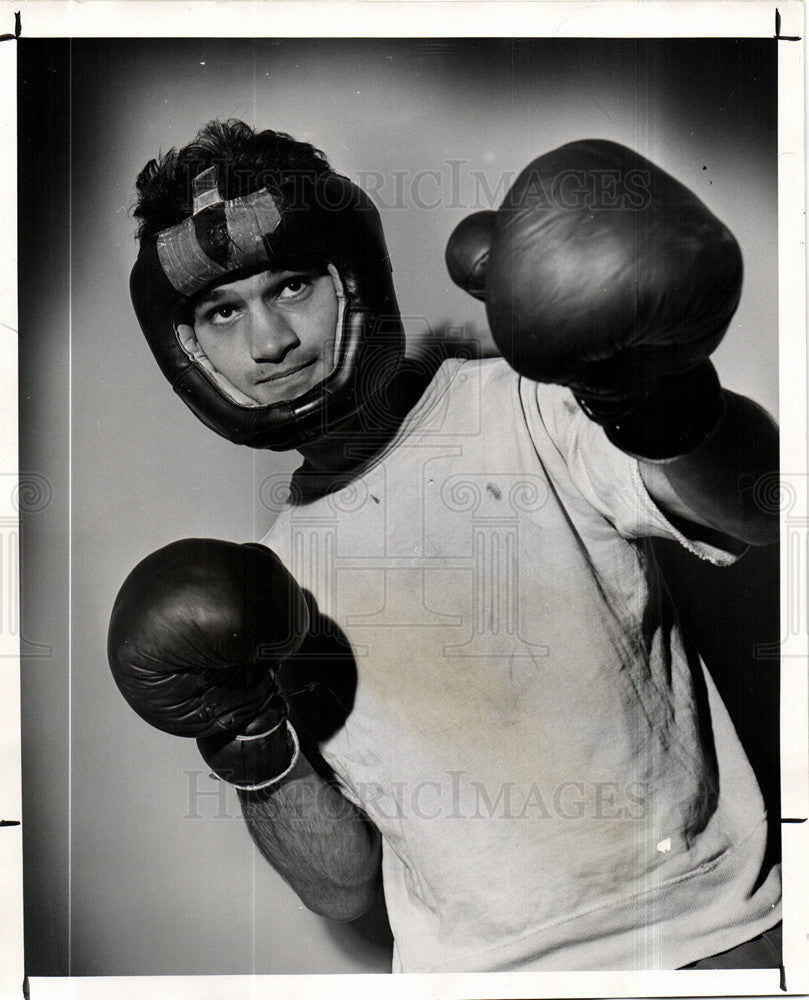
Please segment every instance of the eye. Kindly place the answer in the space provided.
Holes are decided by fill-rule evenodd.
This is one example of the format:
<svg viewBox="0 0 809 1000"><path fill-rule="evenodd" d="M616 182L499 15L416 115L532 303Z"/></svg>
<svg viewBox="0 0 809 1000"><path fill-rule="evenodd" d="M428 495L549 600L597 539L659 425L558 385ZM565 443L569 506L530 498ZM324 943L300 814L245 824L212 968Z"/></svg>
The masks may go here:
<svg viewBox="0 0 809 1000"><path fill-rule="evenodd" d="M228 320L232 318L236 311L236 307L230 304L221 306L213 312L212 317L223 320Z"/></svg>
<svg viewBox="0 0 809 1000"><path fill-rule="evenodd" d="M217 305L212 305L207 309L204 310L198 320L198 322L207 323L215 325L224 325L234 320L239 315L239 307L233 303L222 303Z"/></svg>
<svg viewBox="0 0 809 1000"><path fill-rule="evenodd" d="M307 275L303 274L295 274L284 280L278 291L277 295L279 299L290 299L302 296L311 288L312 282L311 278Z"/></svg>

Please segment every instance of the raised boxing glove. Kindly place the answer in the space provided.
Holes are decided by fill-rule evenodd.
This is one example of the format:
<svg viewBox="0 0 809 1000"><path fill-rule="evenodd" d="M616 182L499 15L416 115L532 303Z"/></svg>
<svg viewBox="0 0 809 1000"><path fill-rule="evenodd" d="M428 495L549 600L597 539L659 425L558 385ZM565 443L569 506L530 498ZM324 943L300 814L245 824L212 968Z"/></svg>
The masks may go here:
<svg viewBox="0 0 809 1000"><path fill-rule="evenodd" d="M446 257L451 278L473 296L484 299L493 337L504 357L519 373L534 380L568 385L589 417L604 425L608 438L624 450L653 460L688 453L708 437L725 410L721 389L709 357L722 338L738 304L742 280L742 256L733 235L692 192L647 159L620 144L599 140L572 142L533 161L519 176L497 212L477 213L462 222L449 239Z"/></svg>
<svg viewBox="0 0 809 1000"><path fill-rule="evenodd" d="M275 554L262 545L242 545L210 539L187 539L171 544L149 555L129 574L114 603L108 634L108 657L114 679L129 704L147 722L168 733L197 738L202 755L218 775L242 788L258 788L277 780L293 765L298 749L296 735L287 721L287 707L274 678L279 665L298 649L309 627L308 607L302 592Z"/></svg>

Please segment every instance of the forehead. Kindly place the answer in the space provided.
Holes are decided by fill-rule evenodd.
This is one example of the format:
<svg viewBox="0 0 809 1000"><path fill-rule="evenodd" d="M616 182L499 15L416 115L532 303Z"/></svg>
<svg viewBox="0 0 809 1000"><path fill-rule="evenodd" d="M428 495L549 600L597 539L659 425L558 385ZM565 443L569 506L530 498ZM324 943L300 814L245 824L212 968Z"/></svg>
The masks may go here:
<svg viewBox="0 0 809 1000"><path fill-rule="evenodd" d="M235 277L217 282L201 293L194 300L195 306L220 300L233 295L244 297L262 294L274 289L292 276L299 274L311 275L321 272L321 268L315 265L309 266L294 266L291 262L290 265L280 269L267 269L241 277Z"/></svg>
<svg viewBox="0 0 809 1000"><path fill-rule="evenodd" d="M256 294L264 291L289 274L291 272L272 270L268 269L248 276L222 281L217 283L200 294L195 300L195 305L217 301L229 295L245 295Z"/></svg>

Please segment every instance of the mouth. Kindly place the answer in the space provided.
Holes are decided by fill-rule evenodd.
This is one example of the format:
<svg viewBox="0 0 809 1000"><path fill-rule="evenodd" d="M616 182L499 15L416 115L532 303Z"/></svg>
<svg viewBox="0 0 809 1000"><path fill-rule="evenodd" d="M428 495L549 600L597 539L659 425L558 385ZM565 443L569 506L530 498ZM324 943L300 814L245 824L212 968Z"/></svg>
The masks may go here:
<svg viewBox="0 0 809 1000"><path fill-rule="evenodd" d="M317 359L313 358L305 363L280 373L274 373L264 378L254 380L254 384L259 385L275 382L285 379L315 364Z"/></svg>

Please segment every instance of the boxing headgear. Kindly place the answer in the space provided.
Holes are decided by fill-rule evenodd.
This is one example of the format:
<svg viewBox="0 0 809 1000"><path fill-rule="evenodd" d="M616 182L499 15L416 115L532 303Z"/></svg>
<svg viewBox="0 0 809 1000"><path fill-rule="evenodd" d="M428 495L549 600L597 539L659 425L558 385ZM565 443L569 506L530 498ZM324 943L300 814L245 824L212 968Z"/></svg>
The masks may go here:
<svg viewBox="0 0 809 1000"><path fill-rule="evenodd" d="M195 213L178 224L144 240L130 278L131 297L140 324L158 364L176 392L203 423L227 439L256 448L288 450L324 433L338 422L370 405L384 392L393 370L404 355L404 337L392 282L391 267L378 212L366 193L343 176L298 174L282 192L265 189L224 202L216 189L216 168L209 168L195 180ZM211 286L266 270L288 269L314 260L329 268L340 301L333 370L325 380L294 400L265 405L247 399L218 374L196 344L183 339L177 325L194 321L189 317L194 299Z"/></svg>

